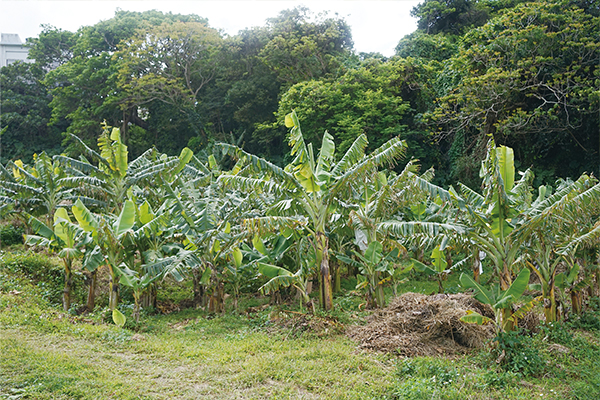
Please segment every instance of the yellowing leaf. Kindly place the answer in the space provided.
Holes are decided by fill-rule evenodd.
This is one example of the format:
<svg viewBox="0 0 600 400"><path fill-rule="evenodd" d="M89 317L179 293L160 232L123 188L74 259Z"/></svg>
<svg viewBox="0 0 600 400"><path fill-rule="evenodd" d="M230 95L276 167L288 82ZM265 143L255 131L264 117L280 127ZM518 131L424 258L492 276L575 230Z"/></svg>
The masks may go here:
<svg viewBox="0 0 600 400"><path fill-rule="evenodd" d="M243 260L243 255L240 249L236 247L233 251L233 257L236 268L240 268L242 264Z"/></svg>
<svg viewBox="0 0 600 400"><path fill-rule="evenodd" d="M123 327L126 322L126 318L118 309L114 309L112 313L112 317L115 324L116 325L119 327Z"/></svg>
<svg viewBox="0 0 600 400"><path fill-rule="evenodd" d="M285 116L285 125L287 128L291 128L295 125L294 124L292 117L292 114L290 113Z"/></svg>

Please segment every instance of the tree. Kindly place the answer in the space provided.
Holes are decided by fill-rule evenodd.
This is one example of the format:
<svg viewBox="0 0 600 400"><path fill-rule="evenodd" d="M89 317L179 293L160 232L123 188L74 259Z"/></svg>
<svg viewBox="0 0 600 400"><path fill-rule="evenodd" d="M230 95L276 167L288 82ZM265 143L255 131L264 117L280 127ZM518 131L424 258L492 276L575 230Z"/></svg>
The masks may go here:
<svg viewBox="0 0 600 400"><path fill-rule="evenodd" d="M556 177L577 176L584 172L596 169L598 141L598 92L594 90L600 45L596 39L600 34L599 19L566 1L556 2L540 2L520 4L465 35L460 53L452 59L442 74L451 81L450 90L441 94L436 110L429 114L430 121L435 124L440 138L445 138L452 143L449 152L454 177L464 181L477 170L478 160L483 158L488 135L498 142L514 148L524 166L534 165L539 179L553 182Z"/></svg>
<svg viewBox="0 0 600 400"><path fill-rule="evenodd" d="M121 109L133 111L133 117L137 116L139 109L145 107L153 102L163 102L185 115L196 135L202 135L206 143L209 133L207 116L210 105L203 101L207 86L216 79L221 63L223 41L218 31L201 22L173 22L169 21L155 27L138 31L135 36L123 42L115 56L118 60L118 87L124 91L124 95L119 101ZM159 125L152 128L159 129Z"/></svg>
<svg viewBox="0 0 600 400"><path fill-rule="evenodd" d="M288 140L294 160L283 169L263 159L247 153L235 146L225 144L221 145L225 153L238 159L244 158L248 164L247 172L254 171L254 176L232 175L223 175L220 179L223 183L247 190L259 190L276 196L279 201L270 207L270 212L276 213L265 218L258 218L250 221L274 230L281 222L275 217L284 216L294 218L304 217L308 219L307 229L309 230L315 253L315 262L319 273L320 299L322 308L329 311L333 306L332 284L329 263L329 241L327 232L331 215L341 197L350 189L352 183L377 167L395 162L405 151L406 144L397 137L387 142L367 156L363 154L368 143L365 135L359 136L349 148L339 161L335 162L335 145L331 135L325 132L319 154L315 160L312 144L306 144L296 113L294 111L286 117L286 127L291 128Z"/></svg>
<svg viewBox="0 0 600 400"><path fill-rule="evenodd" d="M28 55L30 59L35 60L36 65L46 70L49 70L66 63L73 58L73 49L77 40L77 34L54 27L50 25L42 25L43 30L40 33L37 38L28 38L27 43L30 47Z"/></svg>
<svg viewBox="0 0 600 400"><path fill-rule="evenodd" d="M104 262L108 267L110 275L109 300L109 308L114 311L118 305L119 297L119 283L123 270L124 261L127 256L123 242L129 234L135 222L135 204L130 200L126 200L119 215L110 214L98 215L94 215L79 199L72 207L72 212L81 228L92 236L94 244L99 247L104 257Z"/></svg>
<svg viewBox="0 0 600 400"><path fill-rule="evenodd" d="M449 34L459 35L471 28L483 25L490 17L491 8L499 9L509 6L518 1L509 1L453 0L425 0L413 8L410 15L418 19L418 30L430 34L444 33Z"/></svg>
<svg viewBox="0 0 600 400"><path fill-rule="evenodd" d="M32 246L41 246L60 249L58 255L62 260L64 265L63 311L69 311L71 304L71 297L72 275L75 260L84 256L83 248L87 245L91 243L91 237L82 229L79 226L72 224L66 209L61 207L57 209L54 214L54 224L49 226L34 217L30 218L29 223L38 235L26 235L26 244ZM91 261L89 257L87 261Z"/></svg>
<svg viewBox="0 0 600 400"><path fill-rule="evenodd" d="M2 68L0 75L0 103L2 126L2 150L0 163L5 164L7 160L20 159L29 164L33 159L33 155L44 151L50 154L61 153L61 130L66 127L65 121L57 118L55 126L48 126L51 116L51 109L49 105L51 98L47 89L43 83L45 72L38 64L17 62Z"/></svg>
<svg viewBox="0 0 600 400"><path fill-rule="evenodd" d="M523 234L529 236L529 240L526 257L528 266L538 277L540 281L546 322L551 323L557 321L556 283L559 270L559 263L564 260L573 267L572 259L579 245L593 243L597 243L598 235L596 227L590 225L589 220L597 220L600 204L600 186L595 178L584 174L575 182L569 180L560 182L555 193L546 196L547 187L539 187L539 195L524 217L525 221L521 222L528 230L523 230Z"/></svg>
<svg viewBox="0 0 600 400"><path fill-rule="evenodd" d="M273 31L273 37L266 45L261 52L261 56L266 64L277 74L278 78L287 86L303 81L318 78L336 73L339 68L344 57L348 56L353 46L349 25L343 20L338 18L320 18L313 22L309 21L309 9L302 7L298 7L294 9L282 11L279 16L268 20L268 27Z"/></svg>
<svg viewBox="0 0 600 400"><path fill-rule="evenodd" d="M82 27L74 35L74 43L68 51L62 45L58 47L62 50L57 54L58 60L48 57L45 63L55 62L61 64L46 75L45 83L53 97L51 103L53 124L66 119L71 123L64 131L78 136L91 145L100 132L99 124L105 120L109 125L121 127L125 145L128 141L128 129L130 124L146 129L146 123L133 108L122 109L122 99L127 96L118 85L118 59L113 57L118 50L118 46L135 35L138 29L150 29L165 22L188 21L205 21L194 15L164 14L157 11L136 12L116 11L114 18L99 23L93 26ZM35 44L36 52L49 55L55 53L47 48L48 36L56 35L61 36L60 32L49 34ZM139 149L135 149L134 154L140 154Z"/></svg>
<svg viewBox="0 0 600 400"><path fill-rule="evenodd" d="M429 167L439 158L436 151L431 145L429 136L420 126L418 115L428 110L434 98L433 81L435 77L435 67L419 60L395 58L387 62L375 59L367 59L356 68L349 70L334 80L319 79L298 83L287 90L282 96L277 114L278 120L283 121L288 109L295 109L307 133L304 139L316 146L321 141L317 134L321 126L327 126L331 134L338 143L338 153L342 155L359 135L366 134L369 140L369 151L377 148L391 138L400 135L407 141L410 156L420 159L425 166Z"/></svg>

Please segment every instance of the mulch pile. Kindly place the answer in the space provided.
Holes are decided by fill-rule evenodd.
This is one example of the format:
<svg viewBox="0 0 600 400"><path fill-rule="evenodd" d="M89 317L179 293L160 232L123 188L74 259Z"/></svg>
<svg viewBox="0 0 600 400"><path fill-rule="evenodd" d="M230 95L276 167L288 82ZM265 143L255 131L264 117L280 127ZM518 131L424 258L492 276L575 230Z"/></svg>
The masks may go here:
<svg viewBox="0 0 600 400"><path fill-rule="evenodd" d="M441 294L429 296L415 293L406 293L394 299L388 307L374 312L368 319L367 325L348 328L348 335L359 343L359 348L397 354L406 357L462 354L474 348L482 347L495 336L492 324L482 326L461 322L460 318L465 315L467 310L472 310L493 319L494 315L492 308L482 304L467 294Z"/></svg>

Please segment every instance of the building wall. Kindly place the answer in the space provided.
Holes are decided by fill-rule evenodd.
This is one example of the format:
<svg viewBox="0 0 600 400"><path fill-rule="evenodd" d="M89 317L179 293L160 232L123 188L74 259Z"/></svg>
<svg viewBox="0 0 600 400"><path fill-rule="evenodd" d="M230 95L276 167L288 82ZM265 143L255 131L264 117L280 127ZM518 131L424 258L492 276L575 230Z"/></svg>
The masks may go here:
<svg viewBox="0 0 600 400"><path fill-rule="evenodd" d="M27 59L29 48L24 44L21 41L18 34L12 34L0 33L0 67L3 67L17 61L30 62L34 61Z"/></svg>

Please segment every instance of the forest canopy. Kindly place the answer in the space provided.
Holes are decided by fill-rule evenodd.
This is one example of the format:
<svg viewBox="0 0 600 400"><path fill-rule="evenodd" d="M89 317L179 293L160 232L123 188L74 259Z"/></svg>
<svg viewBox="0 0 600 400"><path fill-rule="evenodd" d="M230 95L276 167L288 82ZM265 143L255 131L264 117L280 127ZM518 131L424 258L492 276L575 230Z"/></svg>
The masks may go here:
<svg viewBox="0 0 600 400"><path fill-rule="evenodd" d="M521 170L533 166L539 183L596 172L600 156L599 117L600 1L569 0L526 2L515 0L425 0L410 13L418 20L418 30L400 40L393 58L355 52L350 27L342 17L316 16L303 7L281 12L262 26L245 29L232 36L224 35L201 16L164 13L157 11L134 12L118 10L111 19L71 32L45 25L38 38L28 39L34 64L15 63L1 69L2 162L20 159L30 163L35 153L78 155L70 133L94 147L104 123L121 128L122 139L134 158L153 147L172 156L188 146L192 151L210 150L216 141L236 144L281 166L289 159L283 116L296 109L307 140L317 147L325 129L334 137L341 155L360 134L366 134L372 150L397 135L408 142L407 159L418 158L423 168L436 167L436 182L446 184L461 181L474 187L490 136L498 144L514 147L516 164Z"/></svg>

